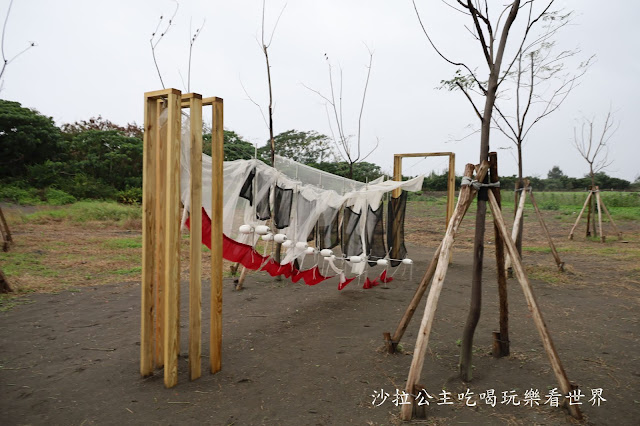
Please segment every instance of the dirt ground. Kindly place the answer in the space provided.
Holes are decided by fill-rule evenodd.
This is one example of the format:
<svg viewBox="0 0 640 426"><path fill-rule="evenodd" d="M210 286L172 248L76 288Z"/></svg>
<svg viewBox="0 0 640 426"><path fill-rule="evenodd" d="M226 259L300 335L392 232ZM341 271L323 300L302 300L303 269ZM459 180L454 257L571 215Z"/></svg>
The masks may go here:
<svg viewBox="0 0 640 426"><path fill-rule="evenodd" d="M335 278L313 287L276 281L263 274L250 274L243 291L234 291L231 279L225 278L223 297L223 369L217 375L208 374L209 284L203 283L204 376L190 383L187 374L187 289L183 282L181 359L179 365L179 385L165 390L161 371L144 380L139 374L140 285L136 280L100 286L94 279L70 291L22 296L23 302L0 314L0 420L1 424L208 424L219 425L290 424L294 425L399 424L399 409L393 402L395 391L404 387L424 305L423 300L402 342L404 354L384 354L382 332L394 331L445 228L429 219L412 219L407 225L410 257L415 261L412 281L407 270L398 270L392 283L364 291L357 280L338 292ZM636 425L640 414L640 224L630 221L619 224L626 239L609 238L606 244L584 239L584 232L576 232L576 241L567 241L571 220L544 212L568 272L557 273L534 216L528 214L523 255L538 302L568 376L586 395L580 400L586 424ZM459 340L468 311L471 276L471 243L474 219L471 212L462 227L442 293L420 382L434 398L427 409L428 419L413 422L431 424L577 424L564 410L543 404L551 388L558 387L517 280L509 279L511 357L496 359L491 356L491 334L498 325L498 299L491 237L493 229L487 226L482 314L474 342L474 380L465 384L458 379ZM529 389L540 390L540 407L524 406L524 395ZM520 406L502 404L502 391L516 391ZM469 388L477 405L470 408L457 398ZM498 398L496 407L487 404L479 395L493 389ZM603 389L601 406L593 406L589 400L597 387ZM451 392L453 405L437 405L443 391ZM14 230L14 238L21 239L22 227ZM384 402L377 398L382 392L390 394Z"/></svg>

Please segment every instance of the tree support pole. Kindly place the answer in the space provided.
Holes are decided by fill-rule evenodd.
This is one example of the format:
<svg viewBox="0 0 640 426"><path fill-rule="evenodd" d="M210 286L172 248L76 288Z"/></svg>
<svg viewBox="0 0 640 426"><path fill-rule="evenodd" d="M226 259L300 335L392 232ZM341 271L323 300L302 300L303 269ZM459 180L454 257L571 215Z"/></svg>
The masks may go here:
<svg viewBox="0 0 640 426"><path fill-rule="evenodd" d="M513 260L514 272L523 290L528 307L541 338L544 347L550 360L551 366L561 389L565 396L574 389L568 379L554 345L539 308L529 281L524 270L524 268L517 254L517 249L513 241L509 238L507 229L496 199L493 193L489 193L489 200L494 219L504 239L507 249ZM580 420L582 417L581 413L577 405L568 405L568 409L571 415L576 419Z"/></svg>
<svg viewBox="0 0 640 426"><path fill-rule="evenodd" d="M415 394L417 384L419 380L423 366L430 333L434 318L438 300L441 292L448 267L455 235L461 222L460 218L464 216L477 190L467 184L461 187L460 193L457 205L444 237L433 280L427 299L425 308L414 350L411 366L406 385L406 393ZM401 420L411 420L413 401L410 397L411 404L402 405L401 414ZM488 168L488 163L484 162L480 168L477 175L478 180L483 180ZM467 164L464 175L468 177L472 176L474 165Z"/></svg>
<svg viewBox="0 0 640 426"><path fill-rule="evenodd" d="M564 273L564 262L560 258L544 220L539 209L532 190L531 190L530 195L531 201L533 205L537 215L542 228L547 238L552 254L554 258L559 271Z"/></svg>
<svg viewBox="0 0 640 426"><path fill-rule="evenodd" d="M593 193L590 191L584 204L582 209L579 214L570 232L569 236L569 240L573 240L573 238L574 232L587 206L588 205Z"/></svg>
<svg viewBox="0 0 640 426"><path fill-rule="evenodd" d="M525 178L524 182L524 186L521 188L518 206L515 217L511 235L511 239L516 243L516 247L518 247L517 243L517 239L523 222L523 217L524 207L526 199L526 192L529 185L529 180ZM509 276L513 276L510 272L512 262L510 257L507 253L505 264L505 268ZM521 252L521 248L518 251L519 254Z"/></svg>
<svg viewBox="0 0 640 426"><path fill-rule="evenodd" d="M600 205L601 203L602 208L606 214L615 230L620 240L622 238L622 234L619 230L612 218L605 204L601 201Z"/></svg>

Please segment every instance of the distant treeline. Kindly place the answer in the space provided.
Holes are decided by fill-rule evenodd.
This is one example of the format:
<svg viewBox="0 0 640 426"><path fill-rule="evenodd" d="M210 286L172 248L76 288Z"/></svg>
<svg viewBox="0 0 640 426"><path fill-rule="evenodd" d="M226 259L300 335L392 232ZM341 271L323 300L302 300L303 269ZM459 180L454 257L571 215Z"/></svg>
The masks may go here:
<svg viewBox="0 0 640 426"><path fill-rule="evenodd" d="M77 199L112 199L127 203L141 202L142 188L142 146L143 128L134 123L121 126L99 117L57 127L51 118L11 101L0 100L0 198L23 203L47 202L57 204L72 202ZM346 178L349 172L349 164L341 159L334 149L334 143L326 136L313 131L288 130L275 137L276 153L283 156ZM249 159L255 156L268 163L270 155L268 140L258 148L231 130L224 130L224 160ZM591 182L588 178L569 178L557 167L553 168L546 179L530 178L535 190L584 190ZM383 174L380 166L367 162L357 162L353 169L353 179L364 182L374 180ZM604 190L627 190L633 187L629 181L610 177L600 172L596 177L596 183ZM425 180L424 191L446 191L447 173L431 173ZM515 176L500 178L503 189L514 189ZM204 130L203 152L211 154L211 135ZM456 186L461 183L458 176Z"/></svg>

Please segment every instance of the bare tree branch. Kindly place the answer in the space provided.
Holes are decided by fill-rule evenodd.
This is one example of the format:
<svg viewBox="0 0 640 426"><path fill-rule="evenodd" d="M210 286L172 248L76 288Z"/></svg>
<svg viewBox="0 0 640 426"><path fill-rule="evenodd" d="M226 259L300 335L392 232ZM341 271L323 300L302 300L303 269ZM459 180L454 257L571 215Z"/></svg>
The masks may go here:
<svg viewBox="0 0 640 426"><path fill-rule="evenodd" d="M38 45L34 42L30 41L27 47L20 51L11 58L7 59L4 48L6 36L6 30L13 2L12 0L9 3L3 26L2 31L2 36L0 42L0 48L2 59L2 67L0 70L0 92L5 82L2 79L8 65L23 54L29 50Z"/></svg>
<svg viewBox="0 0 640 426"><path fill-rule="evenodd" d="M165 87L157 60L155 50L164 37L170 29L173 23L175 17L179 8L179 3L175 0L176 6L174 11L163 30L157 35L161 28L164 19L164 15L161 15L154 31L151 36L150 41L149 39L153 59L161 84L164 90Z"/></svg>

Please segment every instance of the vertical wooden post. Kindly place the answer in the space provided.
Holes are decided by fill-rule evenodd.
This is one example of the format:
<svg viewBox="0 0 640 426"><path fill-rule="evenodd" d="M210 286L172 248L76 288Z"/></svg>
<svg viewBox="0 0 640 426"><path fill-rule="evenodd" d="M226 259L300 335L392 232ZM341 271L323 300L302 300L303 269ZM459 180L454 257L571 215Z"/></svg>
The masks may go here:
<svg viewBox="0 0 640 426"><path fill-rule="evenodd" d="M508 305L507 282L505 263L504 242L498 228L494 222L495 250L497 270L497 276L499 299L499 332L493 332L494 339L493 352L493 357L502 357L510 355L510 346L508 320ZM489 157L491 166L490 171L490 182L494 183L499 181L497 152L490 152ZM497 201L499 209L501 207L501 195L500 188L490 188Z"/></svg>
<svg viewBox="0 0 640 426"><path fill-rule="evenodd" d="M190 121L190 173L191 177L190 188L190 275L189 300L189 371L191 381L201 377L201 313L202 237L202 97L198 94L191 93L184 96L189 99Z"/></svg>
<svg viewBox="0 0 640 426"><path fill-rule="evenodd" d="M599 230L601 240L604 244L606 238L603 232L602 227L602 219L601 202L601 198L598 185L595 187L596 201L598 218L598 222Z"/></svg>
<svg viewBox="0 0 640 426"><path fill-rule="evenodd" d="M141 329L140 352L140 372L143 377L153 374L153 332L154 310L154 285L155 265L153 251L155 240L154 236L156 219L161 220L155 216L155 200L156 188L154 162L157 148L156 130L157 126L156 100L145 95L144 107L143 162L143 194L142 207L143 211L142 222L142 272L141 295Z"/></svg>
<svg viewBox="0 0 640 426"><path fill-rule="evenodd" d="M10 243L13 241L9 227L7 223L1 207L0 208L0 233L2 237L3 241L3 251L8 251Z"/></svg>
<svg viewBox="0 0 640 426"><path fill-rule="evenodd" d="M464 216L476 192L471 185L466 185L461 188L458 203L444 237L432 284L430 289L415 346L411 366L406 385L406 393L415 394L415 387L420 378L430 334L440 293L442 289L449 264L449 259L456 232L461 222L458 218ZM402 405L401 414L401 420L411 420L413 400L411 404ZM489 166L485 161L478 172L477 180L483 181ZM466 164L464 176L471 177L475 166L471 164Z"/></svg>
<svg viewBox="0 0 640 426"><path fill-rule="evenodd" d="M568 238L571 240L573 239L574 232L587 206L588 205L593 193L590 191L580 212L571 230Z"/></svg>
<svg viewBox="0 0 640 426"><path fill-rule="evenodd" d="M221 370L222 324L222 265L223 219L222 215L223 207L223 170L224 150L223 145L224 141L223 126L223 99L217 97L213 103L212 124L212 195L211 220L212 224L211 245L211 291L210 336L210 373L215 373Z"/></svg>
<svg viewBox="0 0 640 426"><path fill-rule="evenodd" d="M176 386L178 378L178 362L180 346L179 339L179 297L180 275L180 161L181 117L181 92L172 88L167 97L168 114L167 131L167 144L165 177L166 181L164 240L165 238L164 275L165 282L164 301L164 383L167 388Z"/></svg>
<svg viewBox="0 0 640 426"><path fill-rule="evenodd" d="M402 181L402 157L398 155L394 155L394 163L393 176L393 180L398 181ZM402 189L398 188L392 191L392 197L395 198L400 197Z"/></svg>
<svg viewBox="0 0 640 426"><path fill-rule="evenodd" d="M489 199L494 220L500 231L504 239L507 249L513 260L514 271L519 282L523 290L528 307L541 338L544 347L550 360L550 363L562 391L566 395L572 391L572 387L568 379L556 350L537 303L531 286L519 257L513 240L509 238L507 229L496 199L492 192L489 192ZM577 405L569 405L568 408L572 416L578 420L583 418Z"/></svg>
<svg viewBox="0 0 640 426"><path fill-rule="evenodd" d="M155 279L155 367L160 368L164 366L164 290L165 286L164 269L165 243L164 239L165 215L165 201L164 196L166 189L166 178L165 174L167 146L167 117L162 118L163 112L166 112L167 104L163 99L157 99L155 116L156 124L154 133L155 137L155 190L155 227L154 232L156 237L154 243Z"/></svg>
<svg viewBox="0 0 640 426"><path fill-rule="evenodd" d="M545 222L539 209L532 190L531 190L530 195L531 201L533 205L537 215L542 228L546 236L557 266L560 272L564 272L564 262L562 262L556 249L547 227Z"/></svg>
<svg viewBox="0 0 640 426"><path fill-rule="evenodd" d="M447 197L447 204L446 223L446 227L448 225L453 213L455 200L455 154L451 153L449 156L448 182Z"/></svg>

